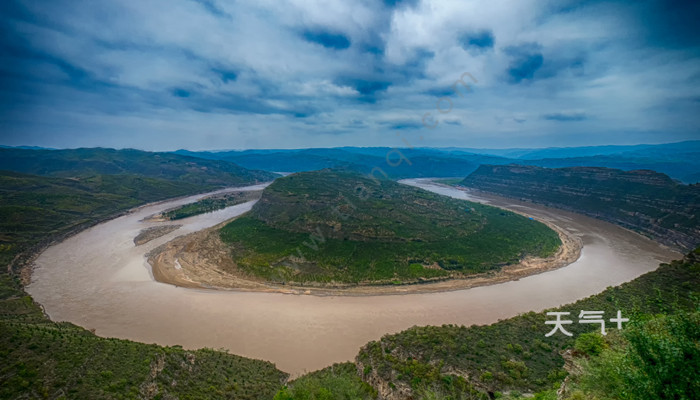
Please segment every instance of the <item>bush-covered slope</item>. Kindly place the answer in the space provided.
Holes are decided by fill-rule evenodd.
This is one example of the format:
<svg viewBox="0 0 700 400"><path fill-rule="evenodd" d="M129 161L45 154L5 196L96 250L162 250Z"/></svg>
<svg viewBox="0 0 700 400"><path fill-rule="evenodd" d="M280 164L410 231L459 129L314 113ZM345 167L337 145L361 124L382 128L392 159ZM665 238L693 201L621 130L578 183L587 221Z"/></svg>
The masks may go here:
<svg viewBox="0 0 700 400"><path fill-rule="evenodd" d="M394 335L388 335L365 346L356 358L358 369L363 378L386 396L392 395L396 398L409 398L413 394L429 391L460 398L459 394L476 390L482 393L510 390L532 392L558 387L566 373L560 351L573 347L577 337L585 332L599 331L600 325L575 323L564 327L575 335L571 337L558 333L549 337L543 336L553 328L544 322L553 318L545 315L547 311L571 311L571 319L576 321L580 310L604 311L606 320L615 316L618 310L631 321L646 318L646 314L684 312L697 309L700 284L700 248L689 254L684 260L674 261L621 286L608 288L603 292L571 304L538 313L532 312L485 326L468 327L449 325L438 327L415 327ZM609 323L606 328L612 331L616 328Z"/></svg>
<svg viewBox="0 0 700 400"><path fill-rule="evenodd" d="M14 253L23 251L35 244L87 226L107 217L144 203L205 191L210 187L189 183L176 183L171 181L131 175L101 175L82 178L58 178L37 176L5 171L0 171L0 255L8 251Z"/></svg>
<svg viewBox="0 0 700 400"><path fill-rule="evenodd" d="M30 255L29 251L60 237L145 202L203 191L206 186L126 175L95 176L81 179L51 178L4 172L0 176L0 299L0 399L35 398L96 399L163 398L199 399L204 398L271 399L286 379L286 374L276 369L273 364L209 350L186 351L177 347L162 347L123 340L99 338L87 330L65 323L54 323L44 316L39 306L22 290L16 267Z"/></svg>
<svg viewBox="0 0 700 400"><path fill-rule="evenodd" d="M665 244L684 249L691 249L700 244L700 184L688 185L679 184L665 175L648 170L626 171L605 168L583 167L553 169L516 165L498 166L483 165L462 181L462 185L506 196L565 209L602 219L642 233Z"/></svg>
<svg viewBox="0 0 700 400"><path fill-rule="evenodd" d="M652 316L647 319L634 322L622 332L605 336L593 333L588 343L596 343L595 347L587 346L575 352L571 378L560 390L562 400L590 399L603 400L648 400L667 399L690 400L697 399L700 394L700 317L700 311Z"/></svg>
<svg viewBox="0 0 700 400"><path fill-rule="evenodd" d="M118 150L101 148L86 148L63 150L35 150L11 148L0 148L0 170L8 170L32 174L65 177L122 174L129 174L195 184L214 186L228 186L249 184L273 180L277 175L269 172L246 169L230 162L197 158L170 153L155 153L131 149Z"/></svg>
<svg viewBox="0 0 700 400"><path fill-rule="evenodd" d="M261 198L249 214L230 223L221 230L221 238L232 246L232 256L240 269L268 280L307 283L365 283L414 282L422 279L437 278L488 271L519 260L526 255L546 256L555 252L560 243L557 234L543 224L503 210L475 203L450 198L386 180L379 181L346 171L324 170L294 174L276 181L264 190Z"/></svg>
<svg viewBox="0 0 700 400"><path fill-rule="evenodd" d="M314 400L318 399L329 400L367 400L374 399L377 394L375 390L358 376L356 367L353 363L348 362L340 364L336 364L318 371L309 373L291 382L283 388L275 395L274 400Z"/></svg>
<svg viewBox="0 0 700 400"><path fill-rule="evenodd" d="M0 273L0 399L29 398L103 399L160 398L202 399L207 398L270 399L288 377L269 363L205 349L187 352L179 347L164 347L116 339L101 338L86 330L67 323L55 323L48 320L30 297L25 295L14 281L5 273Z"/></svg>

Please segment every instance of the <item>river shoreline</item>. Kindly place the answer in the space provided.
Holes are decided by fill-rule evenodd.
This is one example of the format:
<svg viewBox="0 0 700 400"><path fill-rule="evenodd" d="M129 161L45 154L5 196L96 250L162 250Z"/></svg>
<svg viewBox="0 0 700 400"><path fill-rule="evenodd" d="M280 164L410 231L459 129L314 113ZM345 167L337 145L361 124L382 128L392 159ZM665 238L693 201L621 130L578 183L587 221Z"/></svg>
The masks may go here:
<svg viewBox="0 0 700 400"><path fill-rule="evenodd" d="M249 211L253 202L181 220L183 227L137 247L132 240L145 228L158 225L143 219L168 208L194 201L200 196L193 197L147 205L114 219L101 223L46 248L36 259L31 283L24 288L55 322L66 321L93 331L98 335L188 349L208 348L223 349L241 356L270 361L293 377L340 362L353 360L360 348L372 340L416 326L452 324L465 326L490 324L522 313L554 308L584 298L653 270L661 263L677 259L680 255L648 239L606 222L555 209L488 198L489 204L511 206L523 213L530 214L561 227L583 244L580 257L569 265L518 279L469 289L413 294L370 296L290 296L286 294L178 287L156 281L146 260L146 254L178 237L208 229ZM419 181L415 183L429 190L454 197L474 200L472 194Z"/></svg>
<svg viewBox="0 0 700 400"><path fill-rule="evenodd" d="M218 230L230 220L211 228L182 237L177 238L156 249L147 255L148 263L151 267L154 279L160 282L182 287L214 290L245 291L299 295L330 296L368 296L414 294L461 290L501 283L553 270L573 263L580 257L582 246L581 240L550 221L528 214L519 209L503 207L508 210L543 223L557 232L562 243L555 254L546 258L527 257L517 264L502 267L498 270L464 277L442 278L438 280L410 282L399 284L340 284L314 285L276 284L235 273L229 273L219 267L221 263L226 263L226 245L218 239Z"/></svg>

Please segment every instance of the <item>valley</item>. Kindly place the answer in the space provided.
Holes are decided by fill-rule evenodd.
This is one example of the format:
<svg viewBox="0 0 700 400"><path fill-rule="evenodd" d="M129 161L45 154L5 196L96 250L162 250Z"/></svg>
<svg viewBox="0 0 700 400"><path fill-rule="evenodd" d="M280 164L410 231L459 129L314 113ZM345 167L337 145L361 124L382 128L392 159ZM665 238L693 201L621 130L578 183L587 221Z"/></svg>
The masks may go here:
<svg viewBox="0 0 700 400"><path fill-rule="evenodd" d="M179 221L184 225L176 231L138 247L134 246L133 239L144 227L143 218L166 209L197 201L200 196L153 204L89 229L49 248L37 258L33 280L26 290L42 305L53 320L68 321L95 331L100 336L115 337L165 345L179 344L186 348L225 348L235 354L272 361L281 369L295 376L342 361L353 359L359 347L390 332L399 332L414 325L487 324L524 312L552 307L579 299L634 278L657 267L658 263L677 258L678 254L638 235L608 223L559 210L493 198L480 198L470 193L424 181L413 181L415 185L460 199L488 202L493 205L506 205L547 221L580 238L583 248L580 259L565 267L513 281L470 289L445 292L383 296L299 296L287 294L193 289L154 282L145 259L146 253L178 236L211 227L250 210L254 206L250 202Z"/></svg>
<svg viewBox="0 0 700 400"><path fill-rule="evenodd" d="M658 269L658 263L680 258L680 253L628 230L623 220L612 220L621 226L555 208L455 185L464 179L408 179L397 182L366 179L351 171L325 170L291 175L269 183L221 188L222 183L191 182L188 163L164 176L137 153L131 161L144 166L140 174L55 176L64 164L52 162L42 176L3 171L1 255L9 270L0 274L0 328L3 333L0 378L9 380L0 393L65 393L91 397L224 396L255 399L317 398L328 392L364 399L475 395L524 391L552 397L549 387L565 378L563 349L578 346L578 341L557 340L556 346L535 338L544 314L539 311L575 301L608 309L610 304L643 312L687 310L694 295L693 257ZM319 262L312 255L335 250L325 246L334 240L359 246L376 241L390 246L460 242L456 249L483 233L488 243L464 254L480 259L481 271L466 263L441 263L437 250L424 254L421 268L455 266L447 276L400 279L401 258L394 258L395 269L388 280L297 279L272 279L240 269L240 246L254 244L259 255L283 245L312 256L282 260L293 266ZM679 201L691 211L665 205L658 210L693 214L693 201L674 200L676 189L656 194L643 178L631 183L599 185L592 192L598 198L624 187L624 194L641 190L657 205ZM586 376L571 375L569 391L592 390ZM561 243L550 252L534 254L527 241L543 252L552 234ZM256 183L246 171L229 179ZM553 185L543 189L557 194L555 183L540 176L537 181ZM364 249L364 253L383 257L400 255ZM660 178L654 180L667 189L679 185ZM247 230L251 220L268 231ZM326 271L346 270L342 265L325 265ZM227 226L239 233L224 241ZM682 234L684 226L677 223L670 230ZM489 236L489 224L503 235ZM235 167L223 164L219 171L233 171ZM602 291L594 300L578 300ZM632 285L609 288L633 279ZM75 375L87 366L87 375ZM407 253L416 261L420 253Z"/></svg>
<svg viewBox="0 0 700 400"><path fill-rule="evenodd" d="M700 400L700 23L700 2L636 1L407 0L237 1L227 0L69 1L3 0L0 11L0 400Z"/></svg>

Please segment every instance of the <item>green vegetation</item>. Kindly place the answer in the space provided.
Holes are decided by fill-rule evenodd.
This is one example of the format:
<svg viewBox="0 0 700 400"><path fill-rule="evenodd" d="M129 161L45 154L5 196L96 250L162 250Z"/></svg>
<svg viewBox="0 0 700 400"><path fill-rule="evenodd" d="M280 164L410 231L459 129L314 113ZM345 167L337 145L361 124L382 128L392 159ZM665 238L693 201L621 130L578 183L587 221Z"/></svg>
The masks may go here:
<svg viewBox="0 0 700 400"><path fill-rule="evenodd" d="M243 191L214 196L203 199L194 203L184 205L180 207L162 213L163 218L171 220L177 220L222 209L239 204L254 200L259 198L260 192L254 191Z"/></svg>
<svg viewBox="0 0 700 400"><path fill-rule="evenodd" d="M460 184L463 180L463 178L444 178L440 179L435 179L434 182L446 185L455 185Z"/></svg>
<svg viewBox="0 0 700 400"><path fill-rule="evenodd" d="M169 398L194 399L209 398L270 399L286 378L286 374L276 369L273 364L210 350L186 351L179 347L163 347L122 340L101 338L86 330L68 323L55 323L48 320L37 306L5 272L0 277L0 386L0 399L25 398L68 398L72 399L121 398Z"/></svg>
<svg viewBox="0 0 700 400"><path fill-rule="evenodd" d="M700 371L700 312L654 316L647 320L634 321L622 334L613 334L606 337L607 349L602 351L597 357L577 359L583 370L581 374L574 375L568 398L579 396L601 400L626 399L685 399L690 400L696 398L700 391L700 381L697 376Z"/></svg>
<svg viewBox="0 0 700 400"><path fill-rule="evenodd" d="M279 179L265 189L261 198L249 215L236 219L221 230L221 240L231 245L233 258L239 267L256 276L275 282L324 283L402 283L434 278L445 278L494 270L501 266L517 262L526 255L546 256L554 253L561 243L556 233L540 222L533 221L511 212L475 203L453 199L390 181L377 181L349 172L325 170L300 173Z"/></svg>
<svg viewBox="0 0 700 400"><path fill-rule="evenodd" d="M275 395L274 400L367 400L376 398L377 393L371 386L361 380L357 373L356 366L352 363L344 363L334 365L321 370L307 374L293 381L281 390Z"/></svg>
<svg viewBox="0 0 700 400"><path fill-rule="evenodd" d="M559 386L566 373L561 351L568 348L578 348L583 355L605 354L620 355L618 350L606 350L607 344L602 344L586 333L598 331L600 326L591 324L573 324L565 327L575 335L571 337L559 333L549 337L543 337L552 327L543 323L550 318L543 312L531 312L487 326L470 326L415 327L394 335L389 335L364 347L356 359L366 381L372 376L387 383L389 387L404 388L414 393L426 391L445 395L449 398L458 398L456 393L469 393L473 390L492 393L509 391L532 392L545 391L541 396L550 396L546 392ZM685 322L669 323L662 329L657 325L649 325L642 330L647 333L640 335L634 327L636 322L644 321L654 314L680 314L697 309L700 284L700 248L682 261L674 261L619 287L609 288L599 294L559 308L557 311L569 311L574 319L580 310L604 311L608 319L619 311L631 321L629 330L624 326L630 345L622 358L636 366L633 370L640 382L648 375L657 374L657 378L649 377L649 386L673 377L681 386L698 373L697 357L686 359L684 353L697 354L697 330L684 334L691 324ZM636 356L628 349L638 347ZM615 328L608 325L608 332L616 332ZM591 387L596 386L595 380L589 380Z"/></svg>
<svg viewBox="0 0 700 400"><path fill-rule="evenodd" d="M128 175L101 175L83 178L60 178L42 177L11 172L0 172L0 254L8 253L17 254L46 239L54 239L73 231L86 227L108 217L144 203L200 192L210 188L206 186Z"/></svg>
<svg viewBox="0 0 700 400"><path fill-rule="evenodd" d="M99 337L73 324L51 322L23 290L18 269L30 250L142 203L207 190L210 185L126 175L101 175L67 179L2 172L0 176L0 302L0 398L103 398L190 399L213 398L260 399L370 399L393 393L420 399L521 398L524 393L537 392L533 399L554 400L566 374L562 349L573 349L574 362L583 372L570 374L565 399L695 399L698 392L700 320L698 305L700 282L700 249L633 281L558 309L575 315L581 310L601 310L608 318L620 310L630 321L621 332L608 325L608 337L599 336L597 325L572 324L566 327L575 335L544 337L549 328L545 312L528 313L487 326L415 327L364 346L354 363L338 364L285 383L287 376L270 363L207 349L194 351ZM358 253L424 250L430 248L400 245L433 246L424 261L438 252L442 232L458 237L494 229L520 229L532 236L532 221L491 208L449 199L386 182L360 181L367 195L358 196L355 178L337 172L293 176L265 194L261 207L223 230L221 236L262 231L273 241L253 243L267 255L308 243L319 247L303 246L305 258L330 250L344 256L342 243L354 243ZM322 227L339 227L324 232L324 242L314 237ZM373 241L381 242L386 247L360 247ZM408 263L421 273L422 263ZM445 244L446 254L456 249ZM444 271L454 264L442 262ZM484 259L495 254L479 253ZM315 190L307 178L317 182ZM550 233L546 229L538 243Z"/></svg>
<svg viewBox="0 0 700 400"><path fill-rule="evenodd" d="M580 335L575 339L574 349L581 354L584 354L590 356L597 356L606 348L606 344L603 336L598 332L589 332Z"/></svg>
<svg viewBox="0 0 700 400"><path fill-rule="evenodd" d="M270 181L279 175L273 173L246 169L230 162L215 160L209 160L169 153L155 153L131 149L118 150L99 148L86 148L62 150L31 150L12 148L0 148L0 170L10 170L23 173L61 177L87 177L97 175L135 175L143 177L155 178L212 187L235 186Z"/></svg>
<svg viewBox="0 0 700 400"><path fill-rule="evenodd" d="M635 230L667 245L688 250L693 249L700 244L700 184L687 185L679 184L663 174L648 170L626 171L605 168L583 167L553 169L516 165L501 166L483 165L462 181L462 185L472 187L506 196L535 202L572 211L608 221Z"/></svg>
<svg viewBox="0 0 700 400"><path fill-rule="evenodd" d="M206 186L126 175L96 176L78 179L62 179L3 172L0 176L0 281L0 398L60 398L71 399L170 398L193 399L210 398L271 399L288 376L269 363L210 350L186 351L178 347L163 347L122 340L101 338L86 330L68 323L55 323L46 318L39 307L22 289L18 273L23 258L34 248L142 203L202 191Z"/></svg>

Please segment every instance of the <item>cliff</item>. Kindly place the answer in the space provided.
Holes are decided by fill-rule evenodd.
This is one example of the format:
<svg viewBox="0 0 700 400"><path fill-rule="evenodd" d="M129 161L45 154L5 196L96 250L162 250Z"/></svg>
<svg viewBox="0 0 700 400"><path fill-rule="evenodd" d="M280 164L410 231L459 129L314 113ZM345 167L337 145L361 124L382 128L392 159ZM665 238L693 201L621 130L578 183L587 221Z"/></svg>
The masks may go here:
<svg viewBox="0 0 700 400"><path fill-rule="evenodd" d="M482 165L460 183L465 186L509 197L572 211L608 221L636 231L669 246L685 250L691 249L700 244L700 223L697 218L700 207L700 185L682 185L663 174L648 170L625 171L614 169L595 167L549 168L515 165Z"/></svg>

